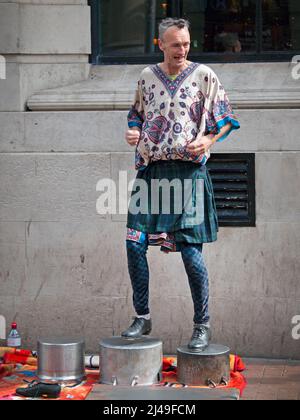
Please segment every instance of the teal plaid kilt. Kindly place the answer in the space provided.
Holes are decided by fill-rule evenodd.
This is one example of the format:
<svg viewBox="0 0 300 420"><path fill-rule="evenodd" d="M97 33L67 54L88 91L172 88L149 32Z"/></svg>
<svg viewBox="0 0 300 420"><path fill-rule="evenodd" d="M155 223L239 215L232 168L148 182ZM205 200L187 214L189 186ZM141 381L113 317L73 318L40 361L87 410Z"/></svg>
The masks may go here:
<svg viewBox="0 0 300 420"><path fill-rule="evenodd" d="M127 228L134 229L148 234L169 233L173 234L176 242L183 243L207 243L217 241L217 233L219 229L217 213L212 182L207 166L196 164L192 162L178 160L162 161L163 160L151 163L144 169L138 171L129 206L127 221ZM151 192L152 184L151 180L165 180L172 181L175 179L181 181L183 186L184 180L188 180L193 187L191 190L193 206L201 206L203 216L197 225L197 219L191 224L190 214L184 206L184 200L182 203L182 211L179 215L177 209L175 212L175 205L172 200L176 200L171 189L171 212L165 213L161 205L162 199L162 191L156 200L159 204L159 211L154 214L151 213L153 198ZM139 194L141 199L133 198L136 193L141 192L140 187L136 188L140 181L139 180L145 181L148 187L146 204L147 210L145 213L145 203L141 202L146 195ZM202 194L196 194L195 180L202 180ZM143 210L135 214L131 211L133 203L137 207L144 205Z"/></svg>

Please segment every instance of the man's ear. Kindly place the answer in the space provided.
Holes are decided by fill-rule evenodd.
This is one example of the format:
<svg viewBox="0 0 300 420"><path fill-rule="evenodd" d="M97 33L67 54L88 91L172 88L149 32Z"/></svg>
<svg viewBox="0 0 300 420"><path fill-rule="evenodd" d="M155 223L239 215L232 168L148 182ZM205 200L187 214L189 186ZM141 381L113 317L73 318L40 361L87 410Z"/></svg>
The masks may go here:
<svg viewBox="0 0 300 420"><path fill-rule="evenodd" d="M158 45L160 50L163 51L164 51L164 45L162 40L158 39Z"/></svg>

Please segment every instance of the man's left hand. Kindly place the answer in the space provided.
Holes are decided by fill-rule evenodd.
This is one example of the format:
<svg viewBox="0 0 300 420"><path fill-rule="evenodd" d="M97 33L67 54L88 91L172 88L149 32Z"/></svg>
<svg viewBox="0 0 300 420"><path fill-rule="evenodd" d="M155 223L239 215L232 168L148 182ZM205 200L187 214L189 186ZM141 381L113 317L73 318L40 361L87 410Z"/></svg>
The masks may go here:
<svg viewBox="0 0 300 420"><path fill-rule="evenodd" d="M187 151L192 154L199 155L206 153L212 146L214 143L211 139L215 136L213 135L209 135L207 136L203 136L190 143L187 147Z"/></svg>

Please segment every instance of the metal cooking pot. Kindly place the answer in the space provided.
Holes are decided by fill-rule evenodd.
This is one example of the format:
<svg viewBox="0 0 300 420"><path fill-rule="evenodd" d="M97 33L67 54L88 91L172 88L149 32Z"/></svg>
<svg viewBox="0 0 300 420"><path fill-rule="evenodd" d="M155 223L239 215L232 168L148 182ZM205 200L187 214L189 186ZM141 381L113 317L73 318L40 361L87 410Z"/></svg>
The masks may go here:
<svg viewBox="0 0 300 420"><path fill-rule="evenodd" d="M37 348L38 364L38 368L37 375L39 379L45 382L81 382L85 377L85 369L84 356L85 346L84 339L72 338L59 338L42 338L38 340Z"/></svg>
<svg viewBox="0 0 300 420"><path fill-rule="evenodd" d="M163 359L162 341L155 338L143 337L132 340L116 336L111 338L101 340L100 345L100 381L102 384L128 386L148 386L158 383L161 379Z"/></svg>

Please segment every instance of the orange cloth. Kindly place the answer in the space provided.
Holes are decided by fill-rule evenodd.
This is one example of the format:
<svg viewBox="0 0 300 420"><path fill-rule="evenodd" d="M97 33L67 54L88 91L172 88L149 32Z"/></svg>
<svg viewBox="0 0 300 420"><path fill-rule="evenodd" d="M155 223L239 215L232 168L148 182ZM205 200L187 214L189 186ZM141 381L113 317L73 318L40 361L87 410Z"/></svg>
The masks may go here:
<svg viewBox="0 0 300 420"><path fill-rule="evenodd" d="M6 376L8 376L12 374L15 368L15 365L13 364L0 364L0 379Z"/></svg>
<svg viewBox="0 0 300 420"><path fill-rule="evenodd" d="M22 399L22 397L16 397L15 392L16 388L24 386L24 379L28 379L32 380L36 378L36 369L37 359L22 355L22 352L4 354L5 358L9 363L0 365L0 399ZM63 387L59 400L85 400L95 384L99 383L99 370L90 370L86 369L87 378L82 384L74 388ZM247 383L241 372L246 368L240 357L231 354L230 359L231 374L230 372L230 383L226 386L219 386L216 388L231 388L238 389L242 395ZM162 383L167 382L173 383L176 388L182 386L177 381L177 357L164 357L163 362ZM31 364L24 364L25 359L29 360L33 359ZM190 388L208 388L201 386L193 386ZM23 366L18 365L17 363L23 364Z"/></svg>

